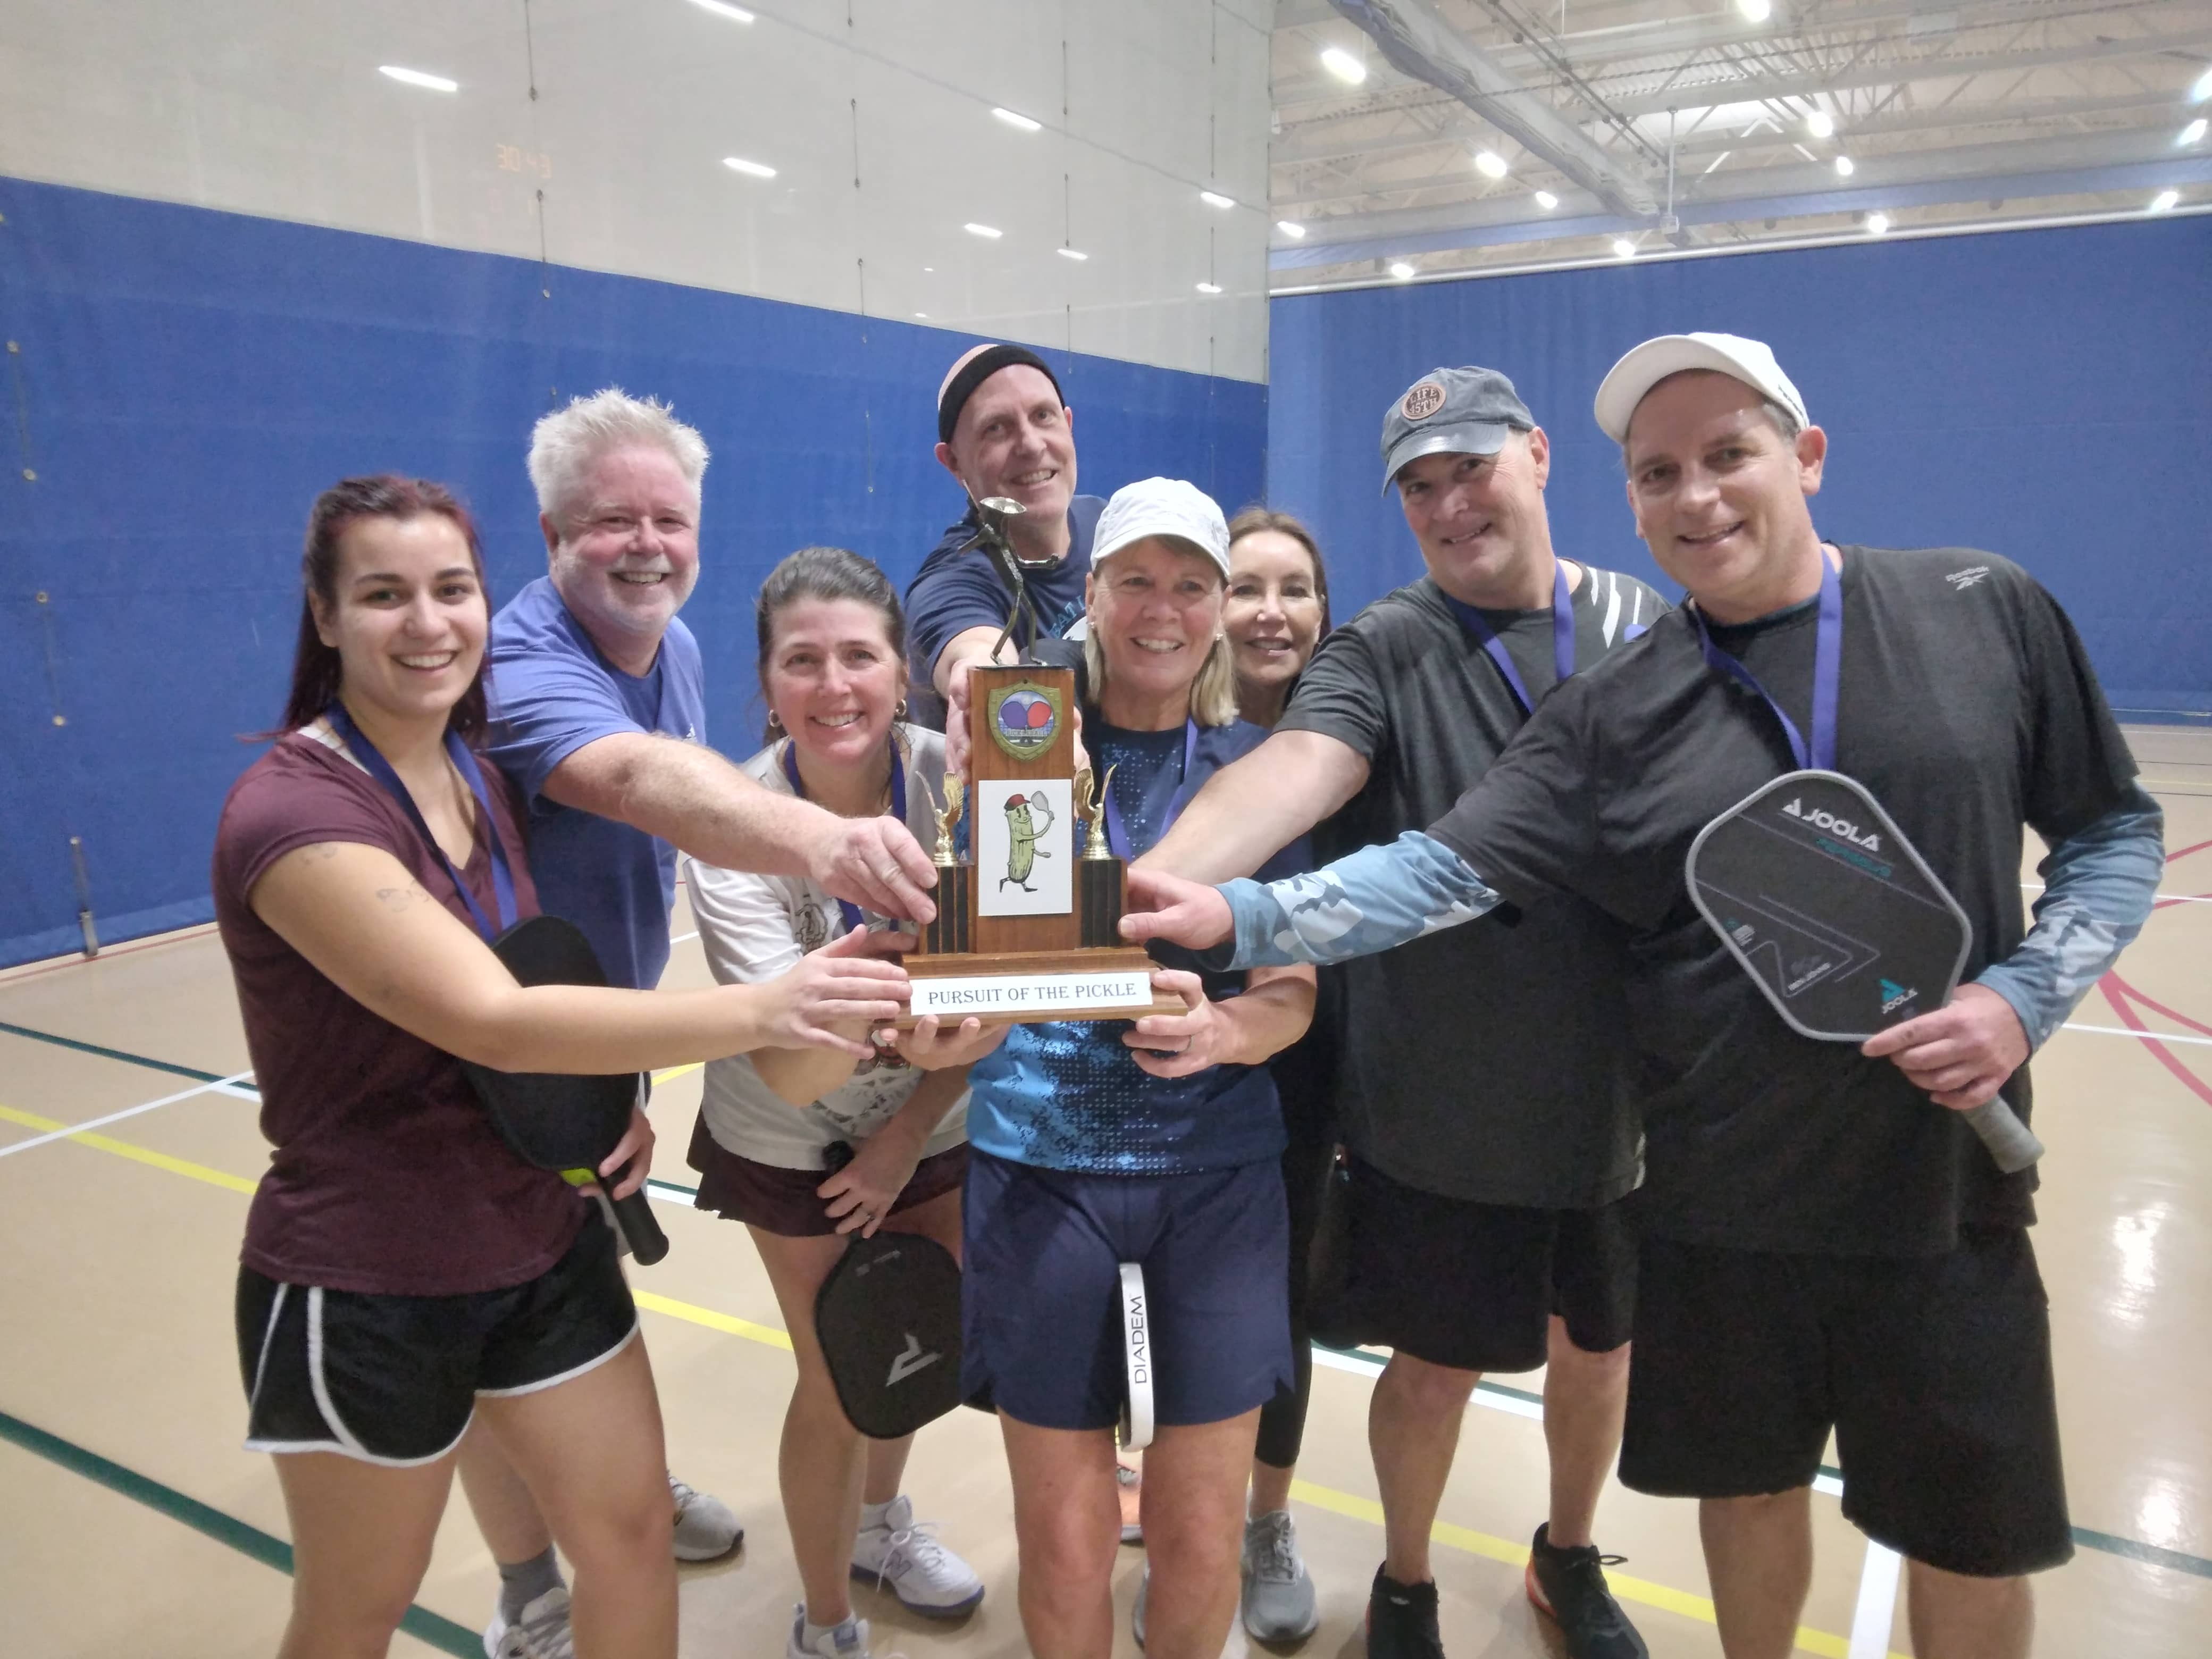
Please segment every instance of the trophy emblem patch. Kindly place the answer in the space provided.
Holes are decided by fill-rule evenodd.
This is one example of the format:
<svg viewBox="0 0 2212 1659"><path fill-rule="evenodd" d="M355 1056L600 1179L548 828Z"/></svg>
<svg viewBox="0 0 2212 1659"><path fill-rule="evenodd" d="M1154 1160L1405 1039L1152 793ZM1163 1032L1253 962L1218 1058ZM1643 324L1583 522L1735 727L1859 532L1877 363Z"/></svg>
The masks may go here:
<svg viewBox="0 0 2212 1659"><path fill-rule="evenodd" d="M1059 729L1061 716L1060 693L1026 680L988 694L987 710L989 728L995 742L1007 753L1018 760L1032 760L1049 748Z"/></svg>

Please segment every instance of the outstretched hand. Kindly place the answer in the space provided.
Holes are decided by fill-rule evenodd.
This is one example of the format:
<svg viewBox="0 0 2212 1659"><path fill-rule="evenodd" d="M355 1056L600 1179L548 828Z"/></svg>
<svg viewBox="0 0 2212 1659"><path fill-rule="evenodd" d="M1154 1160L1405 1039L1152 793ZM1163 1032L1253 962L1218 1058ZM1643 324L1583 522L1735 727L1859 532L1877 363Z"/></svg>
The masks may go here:
<svg viewBox="0 0 2212 1659"><path fill-rule="evenodd" d="M1000 1046L1012 1025L1002 1022L988 1025L975 1015L968 1016L950 1030L941 1030L938 1015L924 1015L910 1031L895 1033L897 1051L908 1063L924 1070L938 1070L969 1065Z"/></svg>
<svg viewBox="0 0 2212 1659"><path fill-rule="evenodd" d="M1128 910L1119 924L1122 938L1138 944L1160 939L1195 950L1204 950L1233 936L1234 921L1226 898L1218 889L1159 872L1133 866L1127 871Z"/></svg>
<svg viewBox="0 0 2212 1659"><path fill-rule="evenodd" d="M892 817L841 818L825 813L825 832L808 849L808 877L834 896L882 915L926 923L935 917L936 907L928 891L937 879L932 861L903 823Z"/></svg>
<svg viewBox="0 0 2212 1659"><path fill-rule="evenodd" d="M887 1024L896 1019L910 994L905 969L883 956L912 945L912 935L854 928L813 952L766 985L775 999L769 1017L769 1046L791 1048L822 1045L862 1059L874 1052L862 1036L829 1028L857 1022L860 1027Z"/></svg>
<svg viewBox="0 0 2212 1659"><path fill-rule="evenodd" d="M1969 982L1959 987L1952 1001L1941 1009L1883 1030L1863 1043L1861 1053L1869 1057L1888 1057L1939 1105L1961 1111L1978 1107L1996 1097L2001 1086L2029 1056L2029 1043L2015 1012L2001 994L1984 986Z"/></svg>

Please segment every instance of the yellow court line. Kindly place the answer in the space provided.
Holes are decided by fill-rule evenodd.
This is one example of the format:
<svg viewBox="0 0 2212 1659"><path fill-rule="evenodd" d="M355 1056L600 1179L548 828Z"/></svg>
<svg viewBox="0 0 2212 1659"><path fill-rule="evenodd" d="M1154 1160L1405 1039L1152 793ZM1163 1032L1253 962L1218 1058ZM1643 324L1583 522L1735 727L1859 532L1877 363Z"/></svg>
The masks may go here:
<svg viewBox="0 0 2212 1659"><path fill-rule="evenodd" d="M67 1139L178 1175L249 1195L256 1191L257 1182L229 1173L89 1131L67 1136ZM0 1104L0 1120L47 1133L69 1127L65 1123Z"/></svg>
<svg viewBox="0 0 2212 1659"><path fill-rule="evenodd" d="M653 1073L652 1079L655 1085L662 1084L702 1069L703 1063L696 1062Z"/></svg>
<svg viewBox="0 0 2212 1659"><path fill-rule="evenodd" d="M633 1298L640 1308L787 1352L793 1347L784 1330L634 1287ZM88 1133L66 1137L70 1140L179 1175L250 1195L256 1183L234 1175L96 1133ZM1608 1571L1607 1582L1617 1597L1687 1617L1710 1626L1717 1623L1711 1600L1652 1582ZM1527 1561L1527 1546L1439 1520L1431 1528L1431 1539L1445 1547L1510 1565L1520 1566ZM1382 1526L1384 1511L1376 1501L1303 1480L1293 1480L1291 1495L1312 1507ZM1796 1633L1796 1648L1827 1659L1848 1659L1850 1644L1846 1638L1802 1626ZM63 1128L67 1125L0 1104L0 1120L46 1132ZM1893 1651L1887 1659L1907 1659Z"/></svg>

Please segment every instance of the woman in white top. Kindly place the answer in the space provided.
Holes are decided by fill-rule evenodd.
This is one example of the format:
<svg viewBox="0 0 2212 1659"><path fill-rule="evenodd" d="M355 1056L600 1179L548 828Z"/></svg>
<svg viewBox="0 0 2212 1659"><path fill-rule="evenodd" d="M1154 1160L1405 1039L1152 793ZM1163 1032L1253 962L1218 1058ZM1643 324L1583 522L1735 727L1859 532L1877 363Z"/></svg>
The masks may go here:
<svg viewBox="0 0 2212 1659"><path fill-rule="evenodd" d="M958 1256L962 1235L961 1188L966 1168L966 1064L1000 1038L969 1020L963 1034L929 1046L927 1072L880 1045L871 1059L777 1048L709 1066L689 1161L702 1176L697 1206L748 1224L777 1297L798 1358L799 1378L785 1422L779 1465L782 1498L806 1599L796 1611L787 1655L865 1659L868 1632L848 1601L848 1576L877 1579L917 1613L960 1618L981 1600L981 1581L916 1522L898 1486L912 1438L866 1441L843 1414L813 1328L815 1297L854 1231L921 1233ZM894 812L930 845L945 769L942 735L904 723L905 627L894 588L875 564L844 550L815 547L790 555L766 579L757 601L758 661L771 728L785 734L744 763L753 778L851 817ZM767 980L860 922L860 915L805 878L729 871L686 860L692 906L711 970L726 984ZM832 1172L824 1156L842 1142L851 1161Z"/></svg>

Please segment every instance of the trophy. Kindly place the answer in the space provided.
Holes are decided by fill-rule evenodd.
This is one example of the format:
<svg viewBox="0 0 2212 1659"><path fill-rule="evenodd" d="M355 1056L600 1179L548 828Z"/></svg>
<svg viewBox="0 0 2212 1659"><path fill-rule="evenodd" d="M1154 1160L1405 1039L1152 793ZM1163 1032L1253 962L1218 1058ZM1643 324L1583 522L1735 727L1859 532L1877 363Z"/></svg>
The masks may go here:
<svg viewBox="0 0 2212 1659"><path fill-rule="evenodd" d="M931 1013L950 1025L969 1015L1003 1022L1126 1018L1184 1012L1182 999L1156 993L1150 979L1155 966L1143 949L1122 943L1117 927L1126 903L1126 870L1108 844L1103 821L1104 781L1074 765L1075 670L1037 662L1031 650L1015 664L980 665L969 671L969 778L946 776L945 805L938 813L936 918L921 929L918 949L904 957L913 988L906 1026ZM1026 610L1034 641L1035 620L1018 560L1002 536L1003 519L1023 509L1011 499L987 498L978 503L979 536L1012 579L1013 599L1001 645ZM964 809L969 826L970 860L960 861L953 831ZM1087 827L1079 856L1073 830L1079 814Z"/></svg>

